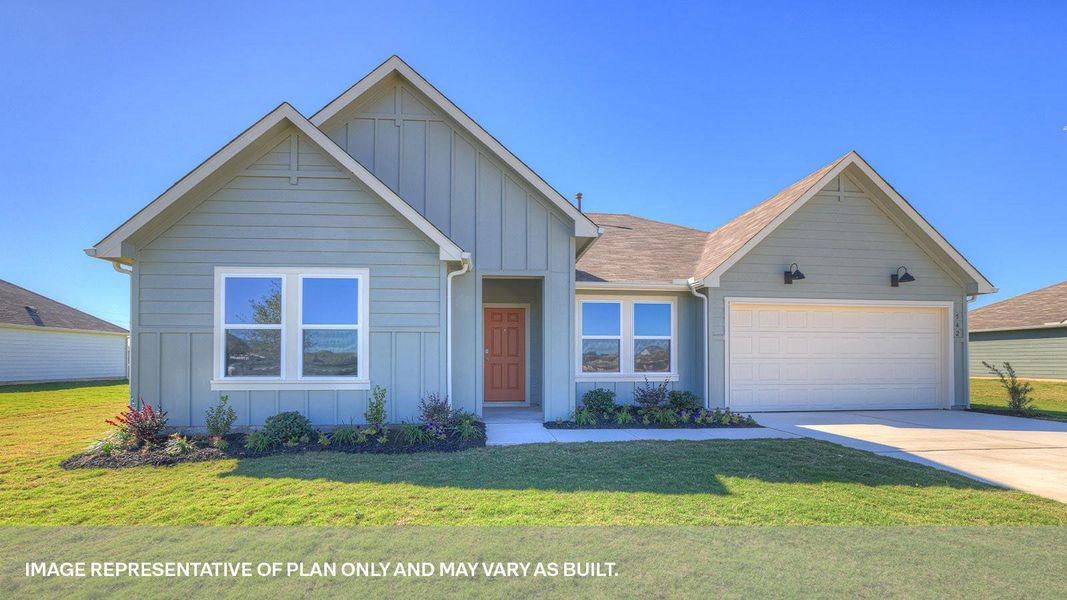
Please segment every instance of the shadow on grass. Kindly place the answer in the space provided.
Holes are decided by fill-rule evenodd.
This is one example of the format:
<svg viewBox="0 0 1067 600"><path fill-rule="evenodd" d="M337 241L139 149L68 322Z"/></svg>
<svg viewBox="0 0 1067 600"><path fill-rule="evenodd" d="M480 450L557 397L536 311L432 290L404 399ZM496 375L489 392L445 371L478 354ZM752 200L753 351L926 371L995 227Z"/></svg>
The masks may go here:
<svg viewBox="0 0 1067 600"><path fill-rule="evenodd" d="M6 385L0 383L0 394L11 393L43 392L54 391L61 391L84 388L99 387L106 387L118 385L124 385L129 382L125 379L112 380L76 381L43 383Z"/></svg>
<svg viewBox="0 0 1067 600"><path fill-rule="evenodd" d="M348 483L410 484L417 486L490 490L515 490L641 492L661 494L730 494L722 478L752 479L772 483L835 483L874 486L944 487L960 489L991 489L978 481L929 467L815 440L784 440L636 442L499 446L454 453L427 453L403 455L381 455L316 452L239 460L233 470L220 476L321 480Z"/></svg>

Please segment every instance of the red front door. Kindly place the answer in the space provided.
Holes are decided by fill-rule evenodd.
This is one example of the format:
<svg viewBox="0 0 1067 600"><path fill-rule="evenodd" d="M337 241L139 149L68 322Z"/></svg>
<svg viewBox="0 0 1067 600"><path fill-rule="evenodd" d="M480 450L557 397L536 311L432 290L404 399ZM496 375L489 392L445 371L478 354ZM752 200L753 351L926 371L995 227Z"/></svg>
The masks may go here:
<svg viewBox="0 0 1067 600"><path fill-rule="evenodd" d="M525 402L525 308L490 308L484 309L484 398L485 402Z"/></svg>

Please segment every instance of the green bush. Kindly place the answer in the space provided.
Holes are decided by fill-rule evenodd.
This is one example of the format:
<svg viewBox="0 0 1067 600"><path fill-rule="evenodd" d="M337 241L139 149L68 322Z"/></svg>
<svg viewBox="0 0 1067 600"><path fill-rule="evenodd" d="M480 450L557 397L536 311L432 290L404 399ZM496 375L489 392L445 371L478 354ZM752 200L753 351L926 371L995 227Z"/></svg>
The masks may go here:
<svg viewBox="0 0 1067 600"><path fill-rule="evenodd" d="M691 391L685 391L673 390L667 393L667 403L670 408L677 410L695 411L700 408L701 403L699 397Z"/></svg>
<svg viewBox="0 0 1067 600"><path fill-rule="evenodd" d="M412 423L405 422L400 424L399 431L401 437L407 445L415 445L428 443L437 438L424 426Z"/></svg>
<svg viewBox="0 0 1067 600"><path fill-rule="evenodd" d="M360 442L365 441L365 437L361 440L359 431L353 425L347 425L336 428L333 432L332 437L332 441L339 445L353 445Z"/></svg>
<svg viewBox="0 0 1067 600"><path fill-rule="evenodd" d="M646 379L643 385L636 388L634 392L634 400L641 408L646 415L653 415L665 404L667 397L667 390L669 383L666 379L662 383L656 384L652 384Z"/></svg>
<svg viewBox="0 0 1067 600"><path fill-rule="evenodd" d="M601 388L596 388L586 392L582 398L582 403L585 408L597 414L603 415L611 413L615 408L615 392L613 391Z"/></svg>
<svg viewBox="0 0 1067 600"><path fill-rule="evenodd" d="M168 439L164 448L164 452L170 456L181 456L189 454L195 450L195 446L186 438L179 433L173 433Z"/></svg>
<svg viewBox="0 0 1067 600"><path fill-rule="evenodd" d="M596 418L592 412L587 408L581 408L574 413L574 422L580 426L591 426L596 425Z"/></svg>
<svg viewBox="0 0 1067 600"><path fill-rule="evenodd" d="M235 411L228 403L228 395L221 395L219 405L211 407L206 410L206 425L208 432L210 438L220 438L224 437L230 433L232 426L237 417Z"/></svg>
<svg viewBox="0 0 1067 600"><path fill-rule="evenodd" d="M318 434L317 443L325 448L331 444L331 438L326 433L320 432Z"/></svg>
<svg viewBox="0 0 1067 600"><path fill-rule="evenodd" d="M1033 400L1030 396L1033 389L1030 383L1019 383L1015 370L1009 362L1004 362L1001 369L983 360L983 365L996 376L1008 394L1008 408L1011 413L1022 416L1032 415L1034 409L1032 405Z"/></svg>
<svg viewBox="0 0 1067 600"><path fill-rule="evenodd" d="M292 444L300 442L307 443L310 439L312 432L310 421L303 415L295 411L287 411L272 416L266 419L263 430L265 434L273 444L283 443Z"/></svg>
<svg viewBox="0 0 1067 600"><path fill-rule="evenodd" d="M629 406L620 406L615 415L615 420L618 425L626 425L630 424L635 420Z"/></svg>
<svg viewBox="0 0 1067 600"><path fill-rule="evenodd" d="M379 385L375 385L372 391L372 397L368 403L368 408L364 415L367 425L367 429L371 430L369 434L377 437L381 444L387 440L388 431L385 426L387 417L386 408L386 397L387 393L385 389Z"/></svg>
<svg viewBox="0 0 1067 600"><path fill-rule="evenodd" d="M276 445L264 431L256 431L246 435L244 439L244 444L245 448L253 452L260 453L268 451Z"/></svg>
<svg viewBox="0 0 1067 600"><path fill-rule="evenodd" d="M652 420L659 425L675 425L678 421L678 415L673 409L667 408L661 408L652 413Z"/></svg>
<svg viewBox="0 0 1067 600"><path fill-rule="evenodd" d="M461 440L466 441L476 439L483 439L484 433L482 429L476 426L476 421L471 415L471 418L462 418L456 421L454 426L454 430Z"/></svg>

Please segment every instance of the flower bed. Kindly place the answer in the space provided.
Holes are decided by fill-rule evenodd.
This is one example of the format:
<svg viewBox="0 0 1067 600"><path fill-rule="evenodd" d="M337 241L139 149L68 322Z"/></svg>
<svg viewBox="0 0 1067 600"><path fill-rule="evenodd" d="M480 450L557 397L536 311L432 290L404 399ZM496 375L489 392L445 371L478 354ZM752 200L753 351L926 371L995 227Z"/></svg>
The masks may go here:
<svg viewBox="0 0 1067 600"><path fill-rule="evenodd" d="M319 433L307 442L282 443L263 450L252 450L245 446L246 435L234 434L223 437L225 448L212 446L206 437L188 439L191 450L182 454L169 453L167 441L160 439L154 444L139 448L115 449L105 454L99 451L88 451L66 459L59 464L63 469L88 468L121 468L139 466L165 466L188 462L228 459L254 458L280 454L288 454L312 451L324 451L349 453L402 454L422 452L454 452L485 446L485 425L478 421L473 426L481 432L479 437L464 439L456 433L447 433L444 438L409 443L400 427L389 427L385 443L379 443L376 438L350 443L335 443L327 433L326 440L320 440Z"/></svg>
<svg viewBox="0 0 1067 600"><path fill-rule="evenodd" d="M673 422L663 413L653 413L647 420L637 411L632 411L633 420L620 423L617 412L603 414L589 413L591 421L583 419L583 423L578 423L575 419L544 422L545 428L552 429L691 429L714 428L762 428L752 417L726 410L711 410L699 409L695 411L673 411L675 416Z"/></svg>
<svg viewBox="0 0 1067 600"><path fill-rule="evenodd" d="M62 468L119 468L135 466L161 466L218 459L259 457L275 454L311 451L329 451L351 453L401 454L420 452L452 452L485 446L485 425L470 413L453 409L448 401L435 394L428 395L418 404L419 422L386 426L386 389L375 385L364 416L366 425L339 426L330 432L315 431L306 416L294 411L283 412L267 418L262 429L244 435L230 433L237 416L226 396L221 396L219 404L208 409L205 415L208 436L190 439L178 432L163 438L168 413L138 398L137 405L104 422L115 428L108 436L94 443L84 452L60 462Z"/></svg>

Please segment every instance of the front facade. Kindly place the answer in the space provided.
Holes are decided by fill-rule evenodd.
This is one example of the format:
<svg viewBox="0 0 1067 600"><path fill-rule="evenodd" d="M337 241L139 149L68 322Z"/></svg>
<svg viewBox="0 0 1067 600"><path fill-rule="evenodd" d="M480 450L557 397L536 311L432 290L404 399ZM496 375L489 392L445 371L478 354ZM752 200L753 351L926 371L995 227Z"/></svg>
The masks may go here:
<svg viewBox="0 0 1067 600"><path fill-rule="evenodd" d="M999 366L1008 361L1021 377L1041 379L1067 380L1067 282L1063 282L970 311L970 368L973 375L988 377L992 375L982 363L986 362Z"/></svg>
<svg viewBox="0 0 1067 600"><path fill-rule="evenodd" d="M175 426L202 426L205 410L226 393L244 425L254 426L278 411L297 410L321 426L361 421L372 385L387 388L391 421L414 420L420 398L433 393L449 397L454 406L479 414L489 407L539 407L544 419L567 418L589 388L608 387L625 403L646 379L695 392L707 405L749 410L832 408L950 407L966 405L966 298L993 288L853 152L712 232L620 215L584 215L396 56L309 119L282 104L89 251L131 276L132 395L163 406ZM808 277L785 285L782 271L796 262ZM889 273L905 264L913 280L890 287Z"/></svg>
<svg viewBox="0 0 1067 600"><path fill-rule="evenodd" d="M113 324L6 281L0 280L0 385L69 381L104 380L118 380L127 378L127 331Z"/></svg>

